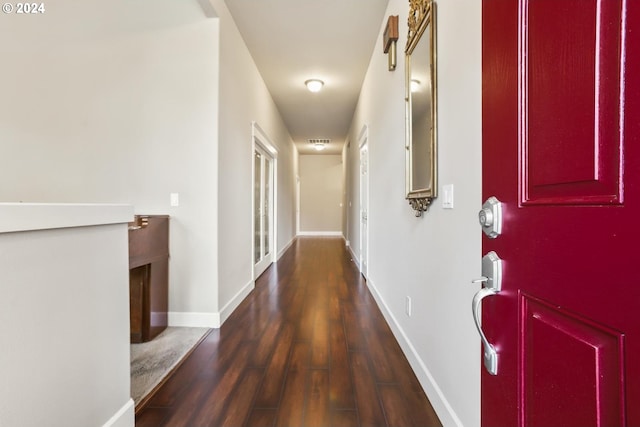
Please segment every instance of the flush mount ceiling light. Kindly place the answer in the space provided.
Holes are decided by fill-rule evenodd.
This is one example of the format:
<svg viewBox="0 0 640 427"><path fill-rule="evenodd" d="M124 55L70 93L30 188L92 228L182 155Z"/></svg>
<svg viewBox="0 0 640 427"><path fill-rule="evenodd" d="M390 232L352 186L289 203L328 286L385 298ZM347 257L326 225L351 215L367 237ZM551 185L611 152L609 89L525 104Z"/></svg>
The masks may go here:
<svg viewBox="0 0 640 427"><path fill-rule="evenodd" d="M313 145L314 149L318 151L323 151L326 147L326 145L330 143L330 139L309 139L308 142Z"/></svg>
<svg viewBox="0 0 640 427"><path fill-rule="evenodd" d="M324 84L325 83L321 80L317 79L310 79L305 81L305 84L310 92L319 92L322 88Z"/></svg>

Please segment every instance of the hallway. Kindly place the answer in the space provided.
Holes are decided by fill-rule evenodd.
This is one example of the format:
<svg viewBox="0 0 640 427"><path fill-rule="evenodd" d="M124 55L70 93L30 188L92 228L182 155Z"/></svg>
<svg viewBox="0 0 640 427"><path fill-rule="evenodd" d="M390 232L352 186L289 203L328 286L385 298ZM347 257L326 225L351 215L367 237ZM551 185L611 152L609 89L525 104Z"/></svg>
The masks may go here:
<svg viewBox="0 0 640 427"><path fill-rule="evenodd" d="M334 426L441 426L438 419L359 272L341 238L297 238L278 263L273 265L257 280L255 289L242 303L220 329L213 330L166 383L157 392L136 416L136 426Z"/></svg>

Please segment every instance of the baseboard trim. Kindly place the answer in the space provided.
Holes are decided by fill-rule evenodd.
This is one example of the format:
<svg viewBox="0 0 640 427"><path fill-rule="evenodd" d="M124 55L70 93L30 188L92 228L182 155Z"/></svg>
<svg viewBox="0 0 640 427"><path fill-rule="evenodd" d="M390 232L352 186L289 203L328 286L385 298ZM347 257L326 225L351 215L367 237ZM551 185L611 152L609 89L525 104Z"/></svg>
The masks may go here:
<svg viewBox="0 0 640 427"><path fill-rule="evenodd" d="M202 327L218 329L250 292L254 289L255 285L253 280L244 286L219 312L208 313L204 312L168 312L168 322L169 326L182 327Z"/></svg>
<svg viewBox="0 0 640 427"><path fill-rule="evenodd" d="M134 401L131 397L125 404L125 405L118 410L102 427L134 427L135 423L135 406Z"/></svg>
<svg viewBox="0 0 640 427"><path fill-rule="evenodd" d="M294 236L283 249L280 250L277 255L276 261L280 259L289 248L291 247L294 242L296 238L296 236Z"/></svg>
<svg viewBox="0 0 640 427"><path fill-rule="evenodd" d="M168 322L169 326L182 327L196 327L219 328L221 324L220 317L220 313L192 312L168 312Z"/></svg>
<svg viewBox="0 0 640 427"><path fill-rule="evenodd" d="M255 287L255 283L253 280L248 283L239 291L235 294L232 298L220 311L219 315L220 325L224 323L231 314L248 295Z"/></svg>
<svg viewBox="0 0 640 427"><path fill-rule="evenodd" d="M393 333L396 338L430 401L439 418L443 425L463 427L463 424L451 406L429 370L393 314L370 278L367 278L367 284L378 305L391 328Z"/></svg>
<svg viewBox="0 0 640 427"><path fill-rule="evenodd" d="M352 260L355 264L358 269L359 271L360 269L360 262L358 258L353 251L353 248L350 246L348 246L348 252L350 253Z"/></svg>
<svg viewBox="0 0 640 427"><path fill-rule="evenodd" d="M342 232L340 231L300 231L299 233L298 231L298 236L329 236L342 237Z"/></svg>

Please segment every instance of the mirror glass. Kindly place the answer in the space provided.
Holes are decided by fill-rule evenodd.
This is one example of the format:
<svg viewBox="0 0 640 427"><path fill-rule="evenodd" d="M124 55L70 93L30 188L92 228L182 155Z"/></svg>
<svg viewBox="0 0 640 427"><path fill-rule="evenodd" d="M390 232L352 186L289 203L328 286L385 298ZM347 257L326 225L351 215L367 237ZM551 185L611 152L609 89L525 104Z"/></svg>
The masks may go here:
<svg viewBox="0 0 640 427"><path fill-rule="evenodd" d="M436 196L436 127L435 42L435 23L434 4L429 0L412 0L408 23L409 27L406 51L406 143L407 157L406 174L407 198L416 212L416 216L421 216Z"/></svg>
<svg viewBox="0 0 640 427"><path fill-rule="evenodd" d="M411 103L411 136L412 156L411 160L412 180L412 189L426 189L430 187L431 183L430 149L432 121L431 116L431 90L430 67L430 57L427 53L430 49L428 26L415 48L416 54L412 56L411 69L410 91Z"/></svg>

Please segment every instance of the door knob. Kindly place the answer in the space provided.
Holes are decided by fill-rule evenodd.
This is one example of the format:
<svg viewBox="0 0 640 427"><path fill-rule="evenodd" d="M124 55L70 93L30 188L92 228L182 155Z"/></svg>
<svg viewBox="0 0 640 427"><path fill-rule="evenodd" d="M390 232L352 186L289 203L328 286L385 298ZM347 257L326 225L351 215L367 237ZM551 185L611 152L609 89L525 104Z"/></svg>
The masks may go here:
<svg viewBox="0 0 640 427"><path fill-rule="evenodd" d="M483 232L490 238L495 238L501 234L502 230L502 203L497 198L492 196L484 203L481 210L479 211L478 216L479 222L482 227Z"/></svg>

